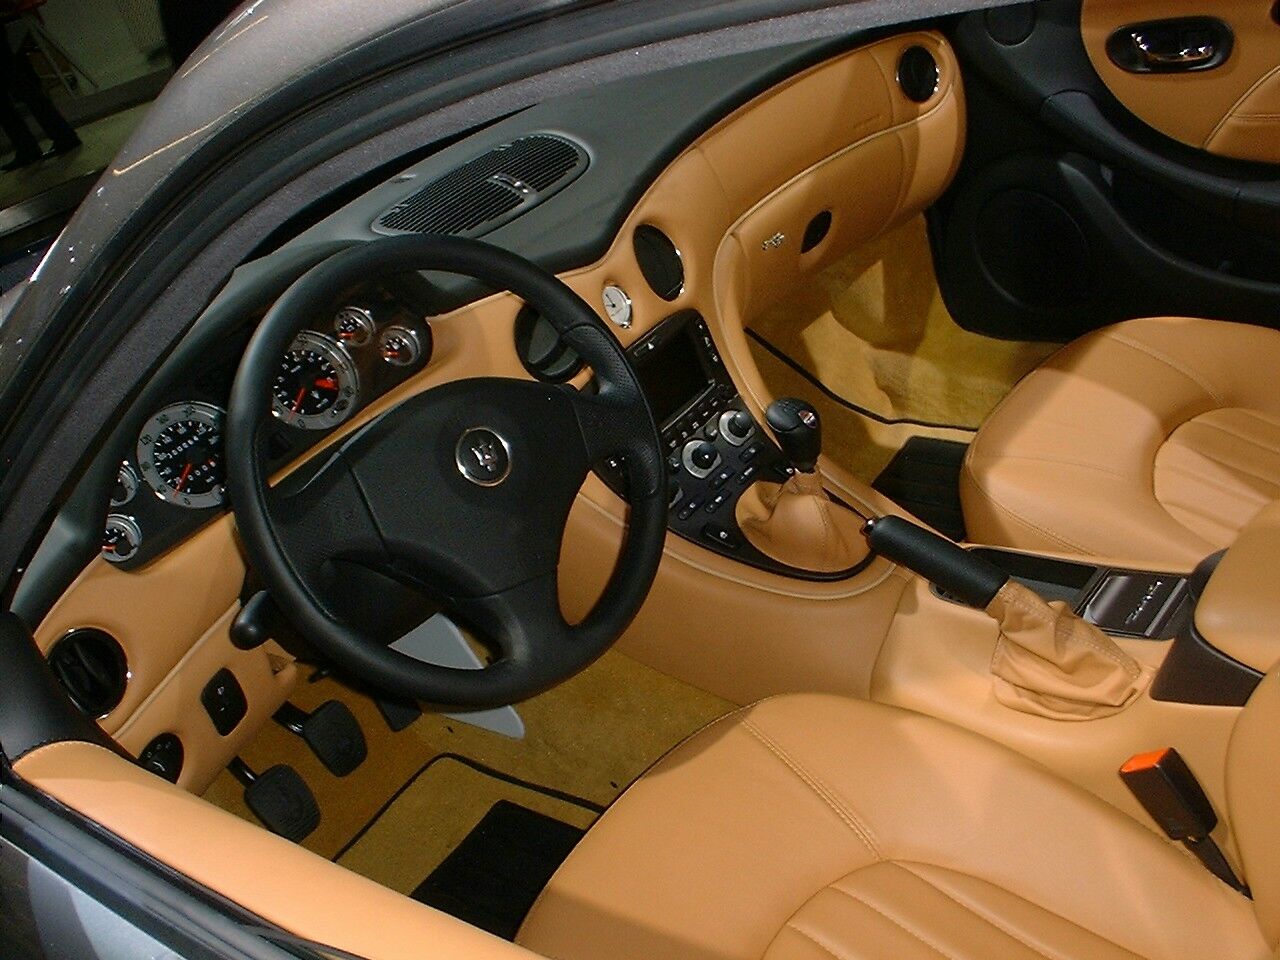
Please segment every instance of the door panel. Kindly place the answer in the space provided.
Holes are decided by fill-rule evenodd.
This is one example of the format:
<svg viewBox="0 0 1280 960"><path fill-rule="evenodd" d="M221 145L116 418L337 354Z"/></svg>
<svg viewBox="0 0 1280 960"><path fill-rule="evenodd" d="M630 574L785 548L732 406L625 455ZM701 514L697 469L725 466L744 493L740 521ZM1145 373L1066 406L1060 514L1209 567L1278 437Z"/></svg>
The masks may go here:
<svg viewBox="0 0 1280 960"><path fill-rule="evenodd" d="M929 214L940 287L953 317L969 330L1005 338L1066 340L1109 323L1136 316L1179 314L1280 326L1280 167L1223 157L1177 140L1140 121L1109 91L1087 50L1082 17L1091 14L1093 42L1104 44L1117 28L1162 18L1206 15L1188 0L1108 0L1106 21L1090 11L1099 0L1044 0L962 16L951 31L965 78L969 104L966 157L951 189ZM1242 62L1249 38L1239 26L1238 9L1261 10L1277 39L1280 26L1269 21L1271 0L1204 2L1212 15L1233 20L1231 49L1219 66L1179 74L1134 74L1142 78L1196 84ZM1175 32L1171 37L1145 32L1140 38L1158 54L1175 56L1198 47ZM1222 94L1228 112L1241 93ZM1271 68L1280 67L1280 41L1277 46ZM1187 97L1165 96L1185 109Z"/></svg>
<svg viewBox="0 0 1280 960"><path fill-rule="evenodd" d="M1273 17L1275 7L1266 0L1084 0L1081 12L1081 32L1086 52L1100 78L1117 100L1143 122L1178 141L1226 157L1280 164L1280 26ZM1141 72L1120 68L1108 51L1108 44L1118 33L1127 43L1134 44L1128 29L1136 25L1138 37L1152 38L1159 28L1144 33L1141 25L1209 16L1227 25L1230 32L1230 52L1218 65L1197 69L1197 46L1203 37L1194 23L1181 33L1181 41L1171 36L1164 55L1176 58L1185 51L1185 68Z"/></svg>

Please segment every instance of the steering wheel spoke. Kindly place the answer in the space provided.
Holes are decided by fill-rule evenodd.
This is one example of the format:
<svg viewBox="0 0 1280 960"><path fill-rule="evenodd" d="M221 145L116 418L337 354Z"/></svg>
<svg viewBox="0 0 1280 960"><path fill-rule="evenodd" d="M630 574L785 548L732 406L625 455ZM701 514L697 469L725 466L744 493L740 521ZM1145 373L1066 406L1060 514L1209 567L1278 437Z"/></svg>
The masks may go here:
<svg viewBox="0 0 1280 960"><path fill-rule="evenodd" d="M382 239L349 248L312 269L285 292L261 322L242 359L232 392L227 422L228 489L249 558L290 620L337 665L390 692L448 706L485 707L515 702L572 675L600 655L627 626L646 596L661 557L666 518L665 465L660 437L622 347L588 305L559 280L518 256L480 242L447 237L409 236ZM373 278L412 271L449 271L511 291L540 312L593 369L599 389L594 397L530 380L480 378L447 383L409 398L355 433L305 483L291 478L274 490L265 481L260 442L271 419L267 402L279 358L306 317L328 316L352 287ZM578 625L567 625L559 608L556 571L569 512L592 463L612 454L625 455L632 480L629 527L618 563L597 604ZM367 578L342 575L343 565L353 563L419 591L465 622L502 653L494 663L475 671L420 662L389 647L395 636L376 636L379 617L341 617L334 612L361 608L340 591L357 592L366 609L378 603Z"/></svg>

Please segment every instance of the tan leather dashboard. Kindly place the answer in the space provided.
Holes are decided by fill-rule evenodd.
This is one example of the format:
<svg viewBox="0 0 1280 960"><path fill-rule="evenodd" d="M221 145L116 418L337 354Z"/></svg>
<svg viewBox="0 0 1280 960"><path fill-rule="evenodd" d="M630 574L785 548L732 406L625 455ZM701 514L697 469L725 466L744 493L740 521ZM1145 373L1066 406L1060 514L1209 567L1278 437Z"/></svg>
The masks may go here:
<svg viewBox="0 0 1280 960"><path fill-rule="evenodd" d="M771 400L749 355L742 327L751 312L782 295L836 257L928 206L945 189L963 150L963 95L956 59L940 34L919 32L886 39L819 64L780 84L726 117L672 162L644 194L601 261L561 276L592 305L606 283L620 283L632 295L634 323L616 334L629 345L671 314L690 308L703 314L739 387L757 413ZM227 637L246 569L226 516L144 567L127 573L95 559L36 630L45 651L71 628L95 625L117 636L124 646L133 678L123 701L102 724L135 752L165 729L180 733L189 748L181 784L198 792L288 694L296 670L278 650L236 651ZM741 703L783 690L823 690L866 696L873 664L906 578L880 560L851 580L827 584L795 581L740 565L671 536L649 602L621 642L625 650L671 674ZM428 368L356 416L326 441L332 443L405 397L444 382L474 375L525 377L511 334L519 300L502 293L431 321L436 348ZM593 602L618 548L625 507L596 477L589 477L572 515L561 560L562 599L569 617ZM633 256L632 231L646 222L666 231L681 251L686 276L682 293L670 303L649 289ZM250 695L251 717L227 738L219 737L198 705L199 689L220 666L230 667ZM923 104L911 101L899 90L895 69L903 51L914 44L929 48L939 65L939 86ZM825 483L847 500L887 511L893 506L825 463ZM812 250L800 252L800 239L809 220L827 210L832 229ZM689 611L702 610L697 642L690 642Z"/></svg>
<svg viewBox="0 0 1280 960"><path fill-rule="evenodd" d="M1115 97L1141 121L1180 142L1227 157L1280 164L1280 26L1273 18L1273 5L1263 0L1216 0L1212 3L1182 0L1083 0L1080 32L1094 68ZM1108 38L1120 27L1148 21L1207 15L1226 21L1235 36L1232 52L1224 64L1202 72L1168 73L1129 73L1116 66L1105 51Z"/></svg>

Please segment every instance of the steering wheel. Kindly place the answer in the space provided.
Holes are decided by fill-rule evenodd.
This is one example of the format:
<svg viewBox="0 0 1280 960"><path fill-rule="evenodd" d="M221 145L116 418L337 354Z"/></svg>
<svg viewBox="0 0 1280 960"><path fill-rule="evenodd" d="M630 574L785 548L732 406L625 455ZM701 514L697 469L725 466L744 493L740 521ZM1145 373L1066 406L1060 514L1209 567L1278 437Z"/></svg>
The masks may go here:
<svg viewBox="0 0 1280 960"><path fill-rule="evenodd" d="M524 258L482 242L448 237L408 236L369 241L334 255L304 274L276 302L257 328L239 365L230 398L226 430L227 488L247 557L279 607L315 648L351 674L385 691L446 706L477 708L509 704L538 693L588 666L616 640L638 611L656 575L666 529L667 505L664 450L651 411L622 348L593 310L561 281ZM271 390L282 356L305 321L331 309L342 294L374 277L435 270L477 279L494 290L510 290L541 314L592 369L599 389L594 395L530 380L485 377L449 382L411 397L352 434L298 490L270 486L264 465ZM380 636L374 626L342 619L324 594L343 580L333 565L354 564L376 571L418 591L496 650L496 660L476 670L424 663L388 647L398 636ZM569 510L591 466L612 455L626 458L630 515L620 558L594 608L578 624L567 624L559 607L556 569Z"/></svg>

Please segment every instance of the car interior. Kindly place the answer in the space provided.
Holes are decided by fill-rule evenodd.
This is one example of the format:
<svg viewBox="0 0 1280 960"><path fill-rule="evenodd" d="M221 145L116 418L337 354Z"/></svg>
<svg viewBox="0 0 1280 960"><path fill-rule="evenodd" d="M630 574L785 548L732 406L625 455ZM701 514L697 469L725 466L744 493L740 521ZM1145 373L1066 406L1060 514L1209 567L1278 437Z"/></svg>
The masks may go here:
<svg viewBox="0 0 1280 960"><path fill-rule="evenodd" d="M232 909L336 956L626 958L1268 958L1280 955L1279 639L1280 317L1280 18L1264 0L1042 0L824 40L711 57L544 100L394 163L299 213L239 268L127 410L53 520L0 627L23 713L0 728L14 773L44 797Z"/></svg>

